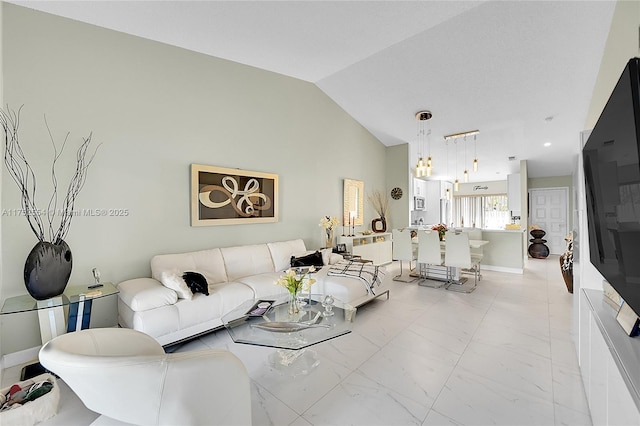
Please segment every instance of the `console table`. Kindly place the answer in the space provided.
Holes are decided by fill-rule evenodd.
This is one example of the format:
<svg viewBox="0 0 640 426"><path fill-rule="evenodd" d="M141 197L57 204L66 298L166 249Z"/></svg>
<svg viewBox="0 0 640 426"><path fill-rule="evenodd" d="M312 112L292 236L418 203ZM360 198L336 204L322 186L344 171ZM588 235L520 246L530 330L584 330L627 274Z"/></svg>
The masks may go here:
<svg viewBox="0 0 640 426"><path fill-rule="evenodd" d="M9 298L5 300L0 311L0 315L4 315L32 311L37 311L39 317L41 338L43 344L55 337L68 331L73 331L88 327L91 313L91 302L95 299L117 294L118 290L113 284L106 282L97 288L89 288L89 286L68 286L62 295L40 301L33 298L29 294ZM70 307L70 324L67 324L64 307Z"/></svg>
<svg viewBox="0 0 640 426"><path fill-rule="evenodd" d="M373 233L368 235L342 236L337 237L338 243L346 245L346 251L358 256L364 259L370 259L375 266L392 263L392 233Z"/></svg>

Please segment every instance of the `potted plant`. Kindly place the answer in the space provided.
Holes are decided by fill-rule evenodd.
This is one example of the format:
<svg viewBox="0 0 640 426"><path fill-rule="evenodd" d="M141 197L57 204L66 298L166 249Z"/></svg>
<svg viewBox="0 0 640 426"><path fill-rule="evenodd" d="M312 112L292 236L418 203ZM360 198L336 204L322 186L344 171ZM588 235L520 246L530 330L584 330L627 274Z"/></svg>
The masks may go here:
<svg viewBox="0 0 640 426"><path fill-rule="evenodd" d="M445 235L448 230L447 226L445 224L441 223L440 224L434 225L431 229L438 232L439 239L440 241L444 241L445 239Z"/></svg>

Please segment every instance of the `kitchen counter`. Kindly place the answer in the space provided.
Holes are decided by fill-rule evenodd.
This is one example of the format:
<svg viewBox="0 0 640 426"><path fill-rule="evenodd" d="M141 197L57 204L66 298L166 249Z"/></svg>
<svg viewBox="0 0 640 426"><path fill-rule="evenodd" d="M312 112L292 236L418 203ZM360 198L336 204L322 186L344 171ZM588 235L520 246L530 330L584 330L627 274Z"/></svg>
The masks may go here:
<svg viewBox="0 0 640 426"><path fill-rule="evenodd" d="M482 247L483 255L483 259L481 263L481 268L488 270L522 274L524 271L524 264L526 253L526 229L513 230L509 229L482 229L476 228L482 232L481 237L473 237L490 242ZM414 230L418 230L431 229L431 225L412 225L407 228ZM475 228L462 228L465 231L469 231Z"/></svg>
<svg viewBox="0 0 640 426"><path fill-rule="evenodd" d="M501 229L482 229L482 239L490 242L483 249L482 269L523 274L524 270L524 266L526 241L526 229L515 230Z"/></svg>

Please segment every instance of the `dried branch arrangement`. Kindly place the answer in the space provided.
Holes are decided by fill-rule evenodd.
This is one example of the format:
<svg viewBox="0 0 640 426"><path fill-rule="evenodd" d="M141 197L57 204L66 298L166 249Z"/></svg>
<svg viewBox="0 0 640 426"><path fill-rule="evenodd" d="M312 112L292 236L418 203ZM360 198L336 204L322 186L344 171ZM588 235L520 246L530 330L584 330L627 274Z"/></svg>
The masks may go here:
<svg viewBox="0 0 640 426"><path fill-rule="evenodd" d="M37 185L35 173L26 158L19 141L18 132L21 108L17 112L7 108L7 112L0 110L0 123L4 131L4 161L8 171L21 193L21 206L24 214L33 232L39 241L45 241L45 227L35 201ZM45 122L53 148L53 158L51 170L51 175L53 186L53 192L48 204L46 213L49 241L57 245L68 233L74 210L75 201L85 182L88 169L93 160L100 145L98 145L91 155L87 156L92 136L85 137L76 154L76 169L67 189L66 195L62 203L62 207L58 210L58 183L56 173L56 164L63 153L70 134L68 132L59 150L52 135L45 117ZM60 221L57 227L54 225L56 213L60 214Z"/></svg>
<svg viewBox="0 0 640 426"><path fill-rule="evenodd" d="M375 190L370 194L368 196L368 201L369 201L380 218L384 218L387 217L387 213L389 208L389 199L386 194L379 190Z"/></svg>

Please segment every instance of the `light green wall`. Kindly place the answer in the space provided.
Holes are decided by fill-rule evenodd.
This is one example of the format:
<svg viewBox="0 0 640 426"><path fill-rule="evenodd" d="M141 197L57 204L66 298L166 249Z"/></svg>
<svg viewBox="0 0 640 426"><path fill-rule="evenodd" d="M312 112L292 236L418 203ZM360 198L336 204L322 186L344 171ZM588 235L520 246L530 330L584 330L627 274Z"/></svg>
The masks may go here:
<svg viewBox="0 0 640 426"><path fill-rule="evenodd" d="M68 172L75 167L74 152L80 137L93 132L93 140L101 145L75 209L129 209L126 217L74 217L67 240L75 256L70 285L90 282L92 267L100 268L104 281L116 282L150 274L149 261L154 254L300 238L311 248L322 246L322 233L318 223L323 214L341 217L343 178L364 180L366 191L387 186L385 171L407 166L406 157L387 156L387 148L311 83L208 56L7 4L3 17L5 102L13 108L23 105L20 136L28 159L38 174L39 207L44 209L51 192L49 180L52 153L43 120L44 113L58 142L70 131L68 151L58 164L60 191L65 192ZM280 219L279 223L190 228L189 165L196 163L275 173L280 177ZM2 223L2 296L7 297L25 293L21 272L27 255L36 241L23 217L6 216ZM20 335L10 320L2 317L3 354L38 345L38 332L29 319L21 319ZM14 183L3 170L2 209L19 208L20 196ZM365 223L368 227L376 212L365 202Z"/></svg>
<svg viewBox="0 0 640 426"><path fill-rule="evenodd" d="M639 38L640 16L640 1L618 1L613 16L610 30L594 88L584 129L592 129L595 125L627 63L631 58L640 56ZM588 233L586 210L582 208L585 204L584 185L584 177L580 175L581 181L577 197L582 201L576 213L578 220L578 239L574 248L578 252L574 254L574 294L579 293L577 289L584 288L602 289L602 282L603 278L589 260Z"/></svg>
<svg viewBox="0 0 640 426"><path fill-rule="evenodd" d="M3 73L4 69L3 62L3 32L0 26L0 105L4 105L4 95L3 84L4 80ZM3 247L2 240L2 228L3 218L0 213L0 271L4 270L3 269L2 260ZM0 24L3 20L4 2L0 2ZM0 199L2 192L3 174L0 172ZM1 336L0 337L0 355L4 354ZM3 297L2 285L0 285L0 301ZM4 367L0 361L0 368ZM2 207L2 203L0 200L0 208Z"/></svg>
<svg viewBox="0 0 640 426"><path fill-rule="evenodd" d="M640 56L639 38L640 14L640 2L623 0L617 2L599 71L594 88L586 122L585 129L593 129L627 62L633 57Z"/></svg>
<svg viewBox="0 0 640 426"><path fill-rule="evenodd" d="M388 232L394 228L401 228L409 226L410 222L410 207L412 200L412 188L410 184L409 157L409 144L401 144L393 146L387 148L386 177L387 195L389 195L392 188L398 187L402 189L403 195L399 200L395 200L389 196L389 203L390 219L387 225Z"/></svg>

